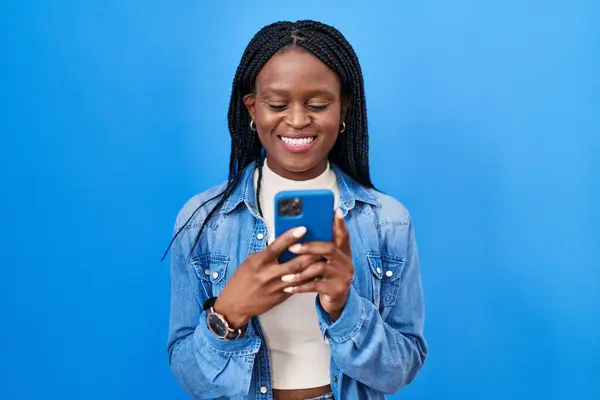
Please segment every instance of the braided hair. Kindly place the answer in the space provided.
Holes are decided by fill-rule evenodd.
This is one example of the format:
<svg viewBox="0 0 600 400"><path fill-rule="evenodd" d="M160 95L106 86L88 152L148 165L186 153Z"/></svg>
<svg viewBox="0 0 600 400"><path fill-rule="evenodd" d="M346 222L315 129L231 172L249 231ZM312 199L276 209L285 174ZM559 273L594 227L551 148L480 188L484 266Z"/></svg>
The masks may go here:
<svg viewBox="0 0 600 400"><path fill-rule="evenodd" d="M329 160L362 185L373 188L369 173L367 120L363 78L359 61L351 45L336 28L316 21L303 20L295 22L286 21L273 23L264 27L256 33L246 48L237 69L233 82L228 114L228 126L231 137L231 149L227 184L223 191L200 205L177 232L165 252L164 259L175 239L196 214L200 208L212 200L219 199L202 223L190 254L198 243L202 232L209 220L223 205L240 182L244 171L252 162L256 162L259 169L263 161L263 149L256 132L250 128L251 117L243 102L244 96L254 91L256 79L260 71L269 59L279 51L292 47L304 49L312 54L337 73L340 79L342 95L350 100L345 122L346 126L344 134L339 136L329 155Z"/></svg>

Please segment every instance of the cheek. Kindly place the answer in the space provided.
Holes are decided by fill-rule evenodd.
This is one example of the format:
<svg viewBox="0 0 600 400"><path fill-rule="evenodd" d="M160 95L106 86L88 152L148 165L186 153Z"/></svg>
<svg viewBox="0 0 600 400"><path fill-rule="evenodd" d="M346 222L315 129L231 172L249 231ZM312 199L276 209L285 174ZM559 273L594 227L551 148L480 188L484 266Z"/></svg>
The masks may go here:
<svg viewBox="0 0 600 400"><path fill-rule="evenodd" d="M274 138L272 134L275 130L280 122L280 117L274 113L267 110L257 110L255 123L256 123L257 132L259 140L265 148L271 148L271 142Z"/></svg>
<svg viewBox="0 0 600 400"><path fill-rule="evenodd" d="M337 136L339 131L340 119L340 110L328 110L327 113L320 114L315 120L315 122L318 126L322 134L329 136Z"/></svg>
<svg viewBox="0 0 600 400"><path fill-rule="evenodd" d="M263 109L257 109L255 122L259 128L259 132L268 133L274 129L281 120L281 114L273 113L272 111Z"/></svg>

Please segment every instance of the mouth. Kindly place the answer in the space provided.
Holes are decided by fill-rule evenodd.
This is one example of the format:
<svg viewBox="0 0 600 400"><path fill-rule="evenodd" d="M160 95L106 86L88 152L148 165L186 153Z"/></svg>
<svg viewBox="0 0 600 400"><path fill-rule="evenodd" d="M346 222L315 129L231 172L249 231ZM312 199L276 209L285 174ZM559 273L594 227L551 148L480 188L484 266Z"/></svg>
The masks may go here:
<svg viewBox="0 0 600 400"><path fill-rule="evenodd" d="M307 151L316 143L316 136L287 136L279 135L278 138L281 143L286 150L293 153L299 153Z"/></svg>

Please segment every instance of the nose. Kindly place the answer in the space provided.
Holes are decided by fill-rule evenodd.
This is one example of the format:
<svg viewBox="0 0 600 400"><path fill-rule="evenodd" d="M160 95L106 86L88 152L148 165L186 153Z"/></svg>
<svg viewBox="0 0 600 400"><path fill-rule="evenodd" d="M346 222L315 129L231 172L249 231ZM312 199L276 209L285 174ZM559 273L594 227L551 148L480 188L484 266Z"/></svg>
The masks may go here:
<svg viewBox="0 0 600 400"><path fill-rule="evenodd" d="M287 125L296 130L300 130L304 128L310 124L311 120L310 116L304 106L298 106L294 105L288 109L288 113L284 121Z"/></svg>

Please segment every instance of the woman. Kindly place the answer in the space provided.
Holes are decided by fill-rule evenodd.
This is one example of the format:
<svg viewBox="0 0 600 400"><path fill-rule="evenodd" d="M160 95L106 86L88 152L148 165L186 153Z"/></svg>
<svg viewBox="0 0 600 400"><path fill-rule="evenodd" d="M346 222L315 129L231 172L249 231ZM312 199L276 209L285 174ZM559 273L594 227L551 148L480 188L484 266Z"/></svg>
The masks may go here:
<svg viewBox="0 0 600 400"><path fill-rule="evenodd" d="M229 128L232 140L228 182L193 197L178 214L171 261L172 295L168 347L171 369L185 390L197 399L223 398L238 399L384 399L384 393L394 393L413 380L425 360L427 348L422 334L424 315L419 265L413 227L407 210L397 201L375 190L369 176L366 108L360 64L351 46L336 28L312 21L271 23L256 34L247 47L235 75L229 111ZM334 225L335 243L310 243L294 245L306 231L302 226L274 238L274 196L280 190L325 189L333 190L337 210ZM279 264L278 255L287 248L299 255L294 260Z"/></svg>

